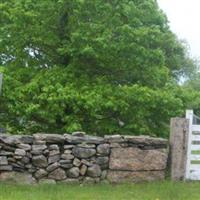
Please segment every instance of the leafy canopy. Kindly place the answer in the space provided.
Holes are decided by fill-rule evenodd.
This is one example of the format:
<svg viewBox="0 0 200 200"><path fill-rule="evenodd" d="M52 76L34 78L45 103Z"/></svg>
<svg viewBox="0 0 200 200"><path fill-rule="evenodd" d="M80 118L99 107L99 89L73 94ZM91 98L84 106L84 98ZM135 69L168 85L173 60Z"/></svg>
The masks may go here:
<svg viewBox="0 0 200 200"><path fill-rule="evenodd" d="M167 134L167 126L170 117L180 114L185 104L175 91L170 89L172 85L178 88L174 80L182 76L188 76L193 72L196 66L188 56L185 47L170 30L168 26L167 18L159 8L155 0L114 0L110 1L100 0L14 0L0 0L0 63L3 67L4 74L4 93L0 100L2 113L1 122L12 132L32 132L41 131L60 132L78 130L84 130L94 134L126 133L124 134L156 134L162 136Z"/></svg>

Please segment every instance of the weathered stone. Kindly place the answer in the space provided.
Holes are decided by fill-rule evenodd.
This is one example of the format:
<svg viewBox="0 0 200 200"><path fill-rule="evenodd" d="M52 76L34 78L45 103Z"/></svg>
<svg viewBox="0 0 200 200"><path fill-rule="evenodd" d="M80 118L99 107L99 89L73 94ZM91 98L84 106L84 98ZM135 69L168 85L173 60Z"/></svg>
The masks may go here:
<svg viewBox="0 0 200 200"><path fill-rule="evenodd" d="M32 151L40 151L42 153L46 148L47 150L47 146L45 145L32 145Z"/></svg>
<svg viewBox="0 0 200 200"><path fill-rule="evenodd" d="M9 152L14 152L16 148L14 144L13 146L6 144L2 144L1 142L1 149Z"/></svg>
<svg viewBox="0 0 200 200"><path fill-rule="evenodd" d="M72 161L74 160L60 160L59 163L62 164L72 164Z"/></svg>
<svg viewBox="0 0 200 200"><path fill-rule="evenodd" d="M96 145L92 144L86 144L82 143L84 144L80 144L76 145L79 147L86 148L94 148L92 149L96 148Z"/></svg>
<svg viewBox="0 0 200 200"><path fill-rule="evenodd" d="M34 134L35 141L36 140L38 140L45 141L50 144L53 144L64 143L64 137L63 135L55 134L45 134L37 133L39 134Z"/></svg>
<svg viewBox="0 0 200 200"><path fill-rule="evenodd" d="M107 157L97 157L96 159L96 163L100 165L102 169L108 169L109 163L109 158Z"/></svg>
<svg viewBox="0 0 200 200"><path fill-rule="evenodd" d="M138 148L134 148L130 147L128 148L115 148L111 150L110 162L109 165L110 169L117 170L128 170L132 171L145 170L162 170L166 168L167 158L167 153L166 149L148 150L142 150Z"/></svg>
<svg viewBox="0 0 200 200"><path fill-rule="evenodd" d="M49 148L49 150L59 150L59 146L57 145L50 145Z"/></svg>
<svg viewBox="0 0 200 200"><path fill-rule="evenodd" d="M6 156L0 156L0 165L8 165L8 160Z"/></svg>
<svg viewBox="0 0 200 200"><path fill-rule="evenodd" d="M126 143L111 143L110 146L110 148L119 148L128 147L128 144Z"/></svg>
<svg viewBox="0 0 200 200"><path fill-rule="evenodd" d="M35 184L36 182L36 180L31 176L33 175L25 173L13 172L2 172L4 173L0 173L0 182L4 182L19 184Z"/></svg>
<svg viewBox="0 0 200 200"><path fill-rule="evenodd" d="M66 149L68 150L64 150L64 154L71 154L72 152L72 150Z"/></svg>
<svg viewBox="0 0 200 200"><path fill-rule="evenodd" d="M67 171L67 176L70 178L75 178L79 177L79 168L78 167L75 167L71 168L71 169Z"/></svg>
<svg viewBox="0 0 200 200"><path fill-rule="evenodd" d="M95 184L95 179L90 177L85 177L83 183L87 185L91 185L90 184L92 185Z"/></svg>
<svg viewBox="0 0 200 200"><path fill-rule="evenodd" d="M27 164L26 163L25 168L30 169L34 166L31 164Z"/></svg>
<svg viewBox="0 0 200 200"><path fill-rule="evenodd" d="M74 152L72 153L76 156L74 157L83 158L89 158L96 154L96 150L94 149L86 148L78 147L74 147L72 151Z"/></svg>
<svg viewBox="0 0 200 200"><path fill-rule="evenodd" d="M31 149L31 145L27 144L18 144L18 146L17 144L18 148L22 149L26 151L32 150Z"/></svg>
<svg viewBox="0 0 200 200"><path fill-rule="evenodd" d="M73 131L72 136L83 137L87 134L85 132L77 131L78 132L74 132Z"/></svg>
<svg viewBox="0 0 200 200"><path fill-rule="evenodd" d="M115 171L109 170L108 173L107 177L109 181L109 182L114 183L131 182L137 182L148 181L163 180L165 176L165 175L164 171L137 171L133 172L129 171Z"/></svg>
<svg viewBox="0 0 200 200"><path fill-rule="evenodd" d="M110 145L108 144L101 144L97 146L97 153L101 155L105 155L106 156L110 154Z"/></svg>
<svg viewBox="0 0 200 200"><path fill-rule="evenodd" d="M22 156L18 156L16 155L13 157L17 160L21 160L22 158Z"/></svg>
<svg viewBox="0 0 200 200"><path fill-rule="evenodd" d="M29 158L25 156L23 158L22 156L21 162L24 164L28 164L30 162L30 158Z"/></svg>
<svg viewBox="0 0 200 200"><path fill-rule="evenodd" d="M43 150L38 150L40 149L36 150L32 150L31 153L33 155L39 155L43 154Z"/></svg>
<svg viewBox="0 0 200 200"><path fill-rule="evenodd" d="M15 151L15 155L18 156L25 156L26 155L26 151L23 149L16 149Z"/></svg>
<svg viewBox="0 0 200 200"><path fill-rule="evenodd" d="M47 167L48 163L47 162L47 158L45 156L41 155L39 156L33 156L32 160L33 164L37 167Z"/></svg>
<svg viewBox="0 0 200 200"><path fill-rule="evenodd" d="M60 168L58 168L52 172L48 175L48 178L55 180L62 180L66 179L66 174L64 170Z"/></svg>
<svg viewBox="0 0 200 200"><path fill-rule="evenodd" d="M55 155L53 156L49 156L48 161L49 164L57 162L60 160L60 155Z"/></svg>
<svg viewBox="0 0 200 200"><path fill-rule="evenodd" d="M120 143L124 142L124 140L122 136L120 135L105 135L104 137L106 141L106 142L113 143Z"/></svg>
<svg viewBox="0 0 200 200"><path fill-rule="evenodd" d="M101 179L102 180L106 179L107 175L107 170L104 170L103 172L102 170Z"/></svg>
<svg viewBox="0 0 200 200"><path fill-rule="evenodd" d="M10 164L14 167L12 168L19 168L24 169L24 165L20 162L15 162L17 163L12 163Z"/></svg>
<svg viewBox="0 0 200 200"><path fill-rule="evenodd" d="M125 141L133 144L137 144L156 146L156 145L166 147L168 143L168 140L160 138L155 138L147 136L124 136Z"/></svg>
<svg viewBox="0 0 200 200"><path fill-rule="evenodd" d="M26 155L28 158L32 158L32 154L29 152L27 152Z"/></svg>
<svg viewBox="0 0 200 200"><path fill-rule="evenodd" d="M63 154L62 153L61 158L65 160L70 160L74 159L74 155L70 154Z"/></svg>
<svg viewBox="0 0 200 200"><path fill-rule="evenodd" d="M44 178L46 179L40 179L38 183L41 184L47 185L46 184L48 185L51 184L56 184L56 181L52 179L48 179Z"/></svg>
<svg viewBox="0 0 200 200"><path fill-rule="evenodd" d="M79 159L75 158L73 161L73 165L77 167L79 167L81 165L81 161Z"/></svg>
<svg viewBox="0 0 200 200"><path fill-rule="evenodd" d="M59 167L61 165L57 162L55 163L54 163L50 165L45 169L49 172L53 171Z"/></svg>
<svg viewBox="0 0 200 200"><path fill-rule="evenodd" d="M65 141L66 141L71 144L79 144L83 143L88 144L99 144L104 143L104 138L93 136L86 135L83 137L74 136L67 134L64 135Z"/></svg>
<svg viewBox="0 0 200 200"><path fill-rule="evenodd" d="M12 171L13 167L10 165L4 165L0 166L0 171Z"/></svg>
<svg viewBox="0 0 200 200"><path fill-rule="evenodd" d="M32 144L33 142L33 138L34 140L33 136L25 135L24 136L20 136L20 144L23 144L21 143L26 144Z"/></svg>
<svg viewBox="0 0 200 200"><path fill-rule="evenodd" d="M72 149L75 145L64 145L64 150Z"/></svg>
<svg viewBox="0 0 200 200"><path fill-rule="evenodd" d="M49 150L47 149L46 148L43 152L44 155L47 156L49 155Z"/></svg>
<svg viewBox="0 0 200 200"><path fill-rule="evenodd" d="M52 150L49 152L49 156L59 155L60 153L60 151L58 150Z"/></svg>
<svg viewBox="0 0 200 200"><path fill-rule="evenodd" d="M17 161L16 164L21 167L24 168L25 165L21 162L19 161ZM14 163L13 162L13 164L14 164Z"/></svg>
<svg viewBox="0 0 200 200"><path fill-rule="evenodd" d="M85 177L83 183L86 184L90 184L88 185L92 184L95 184L95 178L87 177Z"/></svg>
<svg viewBox="0 0 200 200"><path fill-rule="evenodd" d="M46 141L38 140L34 140L33 144L36 145L46 145Z"/></svg>
<svg viewBox="0 0 200 200"><path fill-rule="evenodd" d="M62 181L60 181L61 183L68 184L78 184L79 183L79 179L73 178L68 178Z"/></svg>
<svg viewBox="0 0 200 200"><path fill-rule="evenodd" d="M0 134L0 142L2 142L6 144L13 145L19 144L20 143L20 139L19 136L9 135Z"/></svg>
<svg viewBox="0 0 200 200"><path fill-rule="evenodd" d="M3 150L0 151L0 156L13 156L15 154L12 152L10 152Z"/></svg>
<svg viewBox="0 0 200 200"><path fill-rule="evenodd" d="M38 169L40 170L37 170L35 174L35 178L40 179L44 177L49 173L43 169Z"/></svg>
<svg viewBox="0 0 200 200"><path fill-rule="evenodd" d="M26 144L31 144L33 142L33 138L32 136L28 136L12 135L8 135L0 134L0 142L2 142L9 145L15 145L23 143Z"/></svg>
<svg viewBox="0 0 200 200"><path fill-rule="evenodd" d="M87 175L90 177L100 177L101 175L101 169L99 165L95 164L90 167L88 167L87 171Z"/></svg>
<svg viewBox="0 0 200 200"><path fill-rule="evenodd" d="M46 139L45 139L47 143L55 144L54 143L56 144L59 143L64 143L65 140L63 135L55 134L46 134Z"/></svg>
<svg viewBox="0 0 200 200"><path fill-rule="evenodd" d="M61 167L65 169L69 169L73 167L73 164L60 164Z"/></svg>
<svg viewBox="0 0 200 200"><path fill-rule="evenodd" d="M7 158L8 162L12 163L17 161L16 160L14 157L9 157Z"/></svg>
<svg viewBox="0 0 200 200"><path fill-rule="evenodd" d="M86 173L87 171L87 166L86 165L82 165L80 169L80 173L83 177Z"/></svg>
<svg viewBox="0 0 200 200"><path fill-rule="evenodd" d="M33 135L34 141L34 142L37 141L45 141L46 136L45 135L47 134L43 133L37 133Z"/></svg>
<svg viewBox="0 0 200 200"><path fill-rule="evenodd" d="M92 166L92 163L84 159L83 160L82 158L81 163L87 166Z"/></svg>

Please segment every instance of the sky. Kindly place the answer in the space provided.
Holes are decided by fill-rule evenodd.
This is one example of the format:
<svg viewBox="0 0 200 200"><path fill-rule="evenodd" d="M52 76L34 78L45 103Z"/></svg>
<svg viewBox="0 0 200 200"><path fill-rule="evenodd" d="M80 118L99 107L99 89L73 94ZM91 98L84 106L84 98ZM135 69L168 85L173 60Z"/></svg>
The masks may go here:
<svg viewBox="0 0 200 200"><path fill-rule="evenodd" d="M161 8L166 14L170 23L169 25L170 25L172 31L177 34L178 38L186 40L190 47L190 54L194 57L200 58L200 0L157 0Z"/></svg>

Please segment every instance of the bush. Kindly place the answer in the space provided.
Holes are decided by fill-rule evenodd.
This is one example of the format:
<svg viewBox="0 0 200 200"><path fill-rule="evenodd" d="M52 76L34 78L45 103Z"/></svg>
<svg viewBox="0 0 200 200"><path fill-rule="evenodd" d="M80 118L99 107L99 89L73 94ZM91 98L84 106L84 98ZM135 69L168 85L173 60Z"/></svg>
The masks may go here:
<svg viewBox="0 0 200 200"><path fill-rule="evenodd" d="M166 137L168 133L168 126L170 117L175 116L180 114L183 107L182 102L179 97L178 99L168 88L153 90L147 87L136 85L120 85L114 86L99 79L94 82L88 82L82 76L78 79L70 74L68 70L57 67L50 69L43 69L38 73L29 74L29 69L23 69L18 75L5 69L4 80L3 102L1 105L5 104L6 116L9 132L16 133L33 133L38 131L63 133L64 132L71 132L77 130L83 130L91 134L99 135L119 133L122 134L133 134L137 135L144 134L162 136Z"/></svg>

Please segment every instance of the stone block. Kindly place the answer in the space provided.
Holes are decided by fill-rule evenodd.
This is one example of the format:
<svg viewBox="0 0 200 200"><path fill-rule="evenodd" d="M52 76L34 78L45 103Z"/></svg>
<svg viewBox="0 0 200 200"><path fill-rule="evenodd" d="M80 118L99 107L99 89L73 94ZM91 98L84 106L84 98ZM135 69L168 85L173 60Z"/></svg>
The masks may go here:
<svg viewBox="0 0 200 200"><path fill-rule="evenodd" d="M128 171L115 171L109 170L108 173L107 178L109 182L114 183L132 182L139 182L150 181L154 181L163 180L165 177L165 172L163 171L138 171L134 172Z"/></svg>
<svg viewBox="0 0 200 200"><path fill-rule="evenodd" d="M15 151L15 155L18 156L25 156L26 155L26 151L23 149L16 149Z"/></svg>
<svg viewBox="0 0 200 200"><path fill-rule="evenodd" d="M79 177L79 168L78 167L75 167L71 168L69 171L68 169L67 176L70 178L75 178Z"/></svg>
<svg viewBox="0 0 200 200"><path fill-rule="evenodd" d="M2 172L4 173L0 173L0 182L10 183L14 184L12 183L19 184L35 184L36 182L36 181L32 176L32 175L27 173L11 172Z"/></svg>
<svg viewBox="0 0 200 200"><path fill-rule="evenodd" d="M37 167L47 167L48 163L47 162L47 158L45 156L41 155L39 156L33 156L32 161L34 166L35 165Z"/></svg>
<svg viewBox="0 0 200 200"><path fill-rule="evenodd" d="M8 160L6 156L0 156L0 166L3 165L8 165Z"/></svg>
<svg viewBox="0 0 200 200"><path fill-rule="evenodd" d="M110 145L108 144L101 144L97 146L97 153L101 155L106 156L110 154Z"/></svg>
<svg viewBox="0 0 200 200"><path fill-rule="evenodd" d="M94 177L100 177L101 175L101 169L99 165L95 164L93 165L90 167L88 167L87 171L87 175L90 177L96 178Z"/></svg>
<svg viewBox="0 0 200 200"><path fill-rule="evenodd" d="M89 158L96 154L96 150L92 148L86 148L78 147L74 147L72 151L75 157L82 158Z"/></svg>
<svg viewBox="0 0 200 200"><path fill-rule="evenodd" d="M35 178L40 179L46 176L48 173L47 171L43 169L38 169L40 170L37 170L35 174Z"/></svg>
<svg viewBox="0 0 200 200"><path fill-rule="evenodd" d="M64 170L60 168L58 168L52 172L48 175L48 178L55 180L62 180L66 179L66 174Z"/></svg>
<svg viewBox="0 0 200 200"><path fill-rule="evenodd" d="M167 162L168 154L166 149L146 150L142 150L138 148L128 147L130 148L115 148L111 150L110 162L109 163L109 168L115 170L126 170L133 171L146 170L144 171L151 170L162 170L166 168Z"/></svg>

